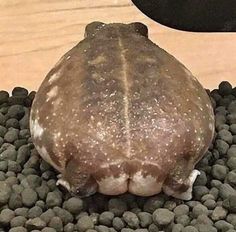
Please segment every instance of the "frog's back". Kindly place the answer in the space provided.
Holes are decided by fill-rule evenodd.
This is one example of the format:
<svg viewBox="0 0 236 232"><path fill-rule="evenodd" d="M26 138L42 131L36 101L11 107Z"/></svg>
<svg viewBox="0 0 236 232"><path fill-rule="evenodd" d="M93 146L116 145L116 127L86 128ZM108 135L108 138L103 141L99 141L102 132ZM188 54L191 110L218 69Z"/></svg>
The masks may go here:
<svg viewBox="0 0 236 232"><path fill-rule="evenodd" d="M151 195L159 192L165 179L178 163L182 163L187 167L186 178L190 173L194 165L204 153L212 139L213 131L213 115L209 98L202 87L186 68L173 57L147 39L147 29L144 25L138 24L125 25L121 24L91 24L88 29L88 34L86 38L66 54L50 72L39 89L34 102L31 117L33 131L39 128L38 124L43 125L43 132L34 134L33 138L42 156L56 168L64 173L69 160L74 160L70 173L66 173L67 179L75 178L73 168L79 167L79 172L91 174L99 186L99 191L108 194L118 194L127 191L140 195Z"/></svg>

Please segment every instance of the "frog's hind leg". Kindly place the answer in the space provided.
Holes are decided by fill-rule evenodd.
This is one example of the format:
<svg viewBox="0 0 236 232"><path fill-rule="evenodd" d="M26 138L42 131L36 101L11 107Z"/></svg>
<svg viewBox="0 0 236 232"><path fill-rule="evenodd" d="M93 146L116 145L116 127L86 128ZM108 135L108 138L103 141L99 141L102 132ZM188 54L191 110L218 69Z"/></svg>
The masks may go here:
<svg viewBox="0 0 236 232"><path fill-rule="evenodd" d="M61 174L57 175L57 177L58 179L56 183L57 186L60 185L64 187L65 188L70 192L71 190L70 184L65 180L63 179L62 174Z"/></svg>
<svg viewBox="0 0 236 232"><path fill-rule="evenodd" d="M89 196L93 194L97 191L97 187L98 187L97 183L90 173L92 171L89 169L87 169L73 157L71 157L71 158L67 163L64 171L62 174L58 175L58 178L57 185L61 185L67 189L70 193L79 197L85 197Z"/></svg>
<svg viewBox="0 0 236 232"><path fill-rule="evenodd" d="M184 200L190 200L192 197L192 192L193 184L200 173L198 170L194 169L194 168L196 161L193 157L195 157L191 155L182 155L177 161L172 171L170 172L165 181L162 188L164 192L165 193L176 198Z"/></svg>
<svg viewBox="0 0 236 232"><path fill-rule="evenodd" d="M182 178L179 179L174 177L170 175L165 182L163 186L163 190L165 194L172 196L179 199L186 200L191 200L192 198L192 194L193 184L200 173L198 170L194 169L190 174L189 177L183 180Z"/></svg>

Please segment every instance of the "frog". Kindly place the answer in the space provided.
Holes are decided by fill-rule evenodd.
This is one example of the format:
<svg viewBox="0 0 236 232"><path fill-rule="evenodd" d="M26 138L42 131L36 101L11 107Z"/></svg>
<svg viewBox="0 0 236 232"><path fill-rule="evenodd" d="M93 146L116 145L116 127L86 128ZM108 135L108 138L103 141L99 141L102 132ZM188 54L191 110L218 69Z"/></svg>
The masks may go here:
<svg viewBox="0 0 236 232"><path fill-rule="evenodd" d="M180 61L150 40L148 36L148 27L141 22L121 23L105 23L96 21L88 24L85 28L84 39L63 55L46 76L39 87L32 105L30 113L30 130L35 147L41 157L60 173L57 184L63 186L70 192L80 197L87 197L97 193L108 195L118 195L128 192L135 195L146 197L155 195L163 192L169 196L189 201L192 197L193 184L200 173L195 167L207 151L214 137L214 113L210 98L202 85L197 79Z"/></svg>

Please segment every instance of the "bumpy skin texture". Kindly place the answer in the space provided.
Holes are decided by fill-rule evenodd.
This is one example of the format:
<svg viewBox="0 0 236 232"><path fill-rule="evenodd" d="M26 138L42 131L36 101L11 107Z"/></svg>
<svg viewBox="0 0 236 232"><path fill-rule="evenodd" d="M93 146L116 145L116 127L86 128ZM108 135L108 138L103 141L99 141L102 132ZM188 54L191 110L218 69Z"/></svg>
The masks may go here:
<svg viewBox="0 0 236 232"><path fill-rule="evenodd" d="M163 189L169 195L177 196L187 190L192 184L189 177L193 170L195 165L204 154L212 140L214 131L214 115L210 100L206 92L200 84L185 67L172 56L150 41L147 36L147 27L141 23L123 24L107 24L95 22L86 27L85 39L65 54L45 78L36 95L31 111L30 126L34 143L41 156L59 171L67 188L81 196L88 196L97 191L110 195L121 194L128 191L137 195L148 196L158 193Z"/></svg>

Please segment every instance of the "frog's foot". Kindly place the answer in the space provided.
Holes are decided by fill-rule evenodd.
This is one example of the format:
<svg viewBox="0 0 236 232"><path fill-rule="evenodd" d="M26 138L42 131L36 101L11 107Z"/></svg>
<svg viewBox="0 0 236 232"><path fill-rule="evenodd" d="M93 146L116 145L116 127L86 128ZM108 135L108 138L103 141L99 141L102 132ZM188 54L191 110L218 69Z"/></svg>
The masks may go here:
<svg viewBox="0 0 236 232"><path fill-rule="evenodd" d="M61 174L60 174L56 177L58 177L58 179L56 183L57 187L59 185L61 185L69 191L71 190L70 184L65 180L63 179Z"/></svg>
<svg viewBox="0 0 236 232"><path fill-rule="evenodd" d="M198 175L200 175L200 173L198 170L194 169L191 173L186 181L182 182L177 182L174 180L168 181L168 183L163 185L163 190L165 194L169 195L182 200L191 200L192 198L192 194L193 184L195 181ZM172 187L170 183L174 183Z"/></svg>
<svg viewBox="0 0 236 232"><path fill-rule="evenodd" d="M62 174L58 174L57 177L59 179L63 178L62 177Z"/></svg>

